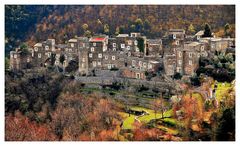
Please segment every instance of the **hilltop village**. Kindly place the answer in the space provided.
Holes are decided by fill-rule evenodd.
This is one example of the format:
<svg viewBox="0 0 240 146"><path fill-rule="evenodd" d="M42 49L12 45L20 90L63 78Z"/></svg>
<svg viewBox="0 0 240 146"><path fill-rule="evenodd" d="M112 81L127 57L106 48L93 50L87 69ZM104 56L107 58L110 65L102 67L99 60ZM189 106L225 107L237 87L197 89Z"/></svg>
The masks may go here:
<svg viewBox="0 0 240 146"><path fill-rule="evenodd" d="M200 57L205 57L209 58L213 57L215 52L224 52L235 49L235 38L218 38L213 35L212 37L202 37L205 31L200 31L193 35L187 35L184 29L171 29L161 38L150 39L140 33L122 34L112 37L102 34L93 36L89 38L87 37L77 37L70 39L66 44L57 44L54 39L48 39L45 41L37 43L33 46L26 49L25 50L18 48L10 52L10 69L15 71L33 68L37 69L47 67L51 65L56 67L59 72L59 68L64 72L65 68L70 65L75 63L78 67L76 73L81 76L96 76L96 71L101 71L105 70L116 71L118 77L140 79L144 80L163 74L167 76L173 76L177 73L183 76L189 77L193 75L199 66L199 61Z"/></svg>

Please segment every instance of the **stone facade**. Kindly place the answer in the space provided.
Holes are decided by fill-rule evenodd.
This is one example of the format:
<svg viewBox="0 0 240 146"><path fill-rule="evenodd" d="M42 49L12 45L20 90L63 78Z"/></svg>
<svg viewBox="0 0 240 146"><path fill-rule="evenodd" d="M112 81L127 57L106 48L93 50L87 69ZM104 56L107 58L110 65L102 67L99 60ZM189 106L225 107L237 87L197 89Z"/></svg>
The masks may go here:
<svg viewBox="0 0 240 146"><path fill-rule="evenodd" d="M198 63L201 56L210 58L215 51L222 51L235 45L235 40L232 38L201 38L200 32L192 37L186 36L184 29L171 29L161 38L149 39L139 33L123 34L119 34L118 36L109 38L107 35L97 35L90 38L84 37L77 37L70 39L66 44L56 44L54 39L49 39L45 41L37 43L31 48L28 49L31 53L25 56L17 48L16 51L11 51L10 56L10 68L13 70L19 70L27 68L27 64L32 64L33 67L44 67L48 65L49 59L55 57L54 65L64 68L72 61L75 61L79 63L78 73L81 75L89 75L91 72L99 70L119 70L122 77L141 79L146 79L145 72L159 72L160 68L164 69L163 73L169 76L172 76L177 73L184 75L193 75L198 67ZM139 45L140 41L142 42L143 50L140 50ZM61 63L61 59L64 55L64 61Z"/></svg>

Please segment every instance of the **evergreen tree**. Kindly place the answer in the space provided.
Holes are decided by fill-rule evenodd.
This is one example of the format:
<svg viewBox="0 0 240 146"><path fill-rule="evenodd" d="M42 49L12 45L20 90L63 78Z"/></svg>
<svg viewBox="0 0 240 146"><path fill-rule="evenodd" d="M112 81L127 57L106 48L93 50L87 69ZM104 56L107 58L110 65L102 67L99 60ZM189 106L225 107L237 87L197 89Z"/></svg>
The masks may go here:
<svg viewBox="0 0 240 146"><path fill-rule="evenodd" d="M212 34L211 29L209 25L210 24L205 23L207 24L205 24L204 33L202 37L212 37Z"/></svg>

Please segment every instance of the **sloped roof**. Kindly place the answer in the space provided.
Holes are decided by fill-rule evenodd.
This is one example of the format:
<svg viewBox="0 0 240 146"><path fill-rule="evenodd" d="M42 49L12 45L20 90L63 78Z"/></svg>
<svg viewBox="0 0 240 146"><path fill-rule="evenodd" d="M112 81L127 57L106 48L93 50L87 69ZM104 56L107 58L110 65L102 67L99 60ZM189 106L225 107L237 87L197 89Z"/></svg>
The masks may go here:
<svg viewBox="0 0 240 146"><path fill-rule="evenodd" d="M92 42L102 42L106 40L106 37L92 37L92 39L91 37L89 41Z"/></svg>
<svg viewBox="0 0 240 146"><path fill-rule="evenodd" d="M205 31L201 30L199 31L194 35L197 36L201 36L205 33L203 32Z"/></svg>

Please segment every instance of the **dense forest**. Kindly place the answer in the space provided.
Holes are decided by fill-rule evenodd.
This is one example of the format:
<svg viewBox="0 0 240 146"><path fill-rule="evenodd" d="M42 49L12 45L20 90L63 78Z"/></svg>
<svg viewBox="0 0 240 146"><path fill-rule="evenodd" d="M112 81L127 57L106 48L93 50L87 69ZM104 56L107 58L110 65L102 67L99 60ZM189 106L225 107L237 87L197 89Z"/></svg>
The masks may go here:
<svg viewBox="0 0 240 146"><path fill-rule="evenodd" d="M157 37L161 37L165 31L171 28L184 28L189 34L193 34L198 31L203 29L204 24L207 23L211 26L212 30L219 35L223 35L225 25L229 24L233 31L235 31L235 6L231 5L199 5L138 5L70 5L66 6L62 5L5 5L5 51L6 55L15 47L20 45L26 41L30 46L39 41L42 41L48 38L55 38L58 43L63 43L71 37L83 35L88 36L98 33L103 33L111 35L115 35L121 33L128 33L132 31L136 31L144 33L147 36L151 38Z"/></svg>

